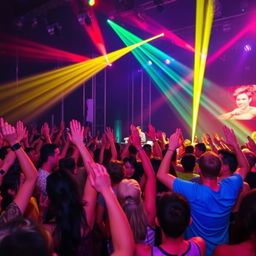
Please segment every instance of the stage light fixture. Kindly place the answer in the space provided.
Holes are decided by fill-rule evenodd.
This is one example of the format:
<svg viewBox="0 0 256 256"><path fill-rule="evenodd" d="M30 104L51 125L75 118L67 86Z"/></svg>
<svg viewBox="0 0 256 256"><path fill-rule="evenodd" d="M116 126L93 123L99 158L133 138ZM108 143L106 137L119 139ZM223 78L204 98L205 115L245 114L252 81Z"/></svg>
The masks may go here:
<svg viewBox="0 0 256 256"><path fill-rule="evenodd" d="M153 64L151 60L148 60L148 65L151 66Z"/></svg>
<svg viewBox="0 0 256 256"><path fill-rule="evenodd" d="M169 65L171 62L169 59L165 59L164 63L165 61L165 64Z"/></svg>
<svg viewBox="0 0 256 256"><path fill-rule="evenodd" d="M89 6L94 6L95 4L95 0L89 0L88 3Z"/></svg>
<svg viewBox="0 0 256 256"><path fill-rule="evenodd" d="M246 44L244 47L244 51L246 52L250 52L252 49L251 45L250 44Z"/></svg>

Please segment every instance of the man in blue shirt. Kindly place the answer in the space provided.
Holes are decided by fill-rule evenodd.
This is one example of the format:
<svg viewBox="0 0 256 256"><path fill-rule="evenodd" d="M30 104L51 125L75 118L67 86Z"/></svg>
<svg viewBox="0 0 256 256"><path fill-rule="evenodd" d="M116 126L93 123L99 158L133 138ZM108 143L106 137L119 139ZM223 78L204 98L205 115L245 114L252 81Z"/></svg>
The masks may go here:
<svg viewBox="0 0 256 256"><path fill-rule="evenodd" d="M206 240L207 247L207 251L206 255L211 255L216 245L228 242L228 236L229 218L232 208L236 201L239 192L243 185L243 180L246 176L249 169L249 166L247 161L240 149L233 130L225 126L224 131L226 138L226 143L233 148L236 154L238 162L238 168L233 176L223 179L219 184L217 178L221 168L221 161L218 156L213 152L208 152L202 155L198 160L201 174L202 184L192 183L194 182L184 181L169 174L168 171L170 166L173 153L180 145L181 130L177 129L175 133L170 136L169 148L161 164L157 174L157 178L170 189L176 192L183 194L189 200L191 207L192 223L186 232L187 238L199 236Z"/></svg>

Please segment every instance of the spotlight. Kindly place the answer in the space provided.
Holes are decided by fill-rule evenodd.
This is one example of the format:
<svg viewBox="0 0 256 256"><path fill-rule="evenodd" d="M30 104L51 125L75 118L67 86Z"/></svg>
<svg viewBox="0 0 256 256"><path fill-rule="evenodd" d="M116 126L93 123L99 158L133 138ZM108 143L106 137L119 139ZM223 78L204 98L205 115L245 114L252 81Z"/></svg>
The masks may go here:
<svg viewBox="0 0 256 256"><path fill-rule="evenodd" d="M150 66L153 64L151 60L149 60L148 63L149 67Z"/></svg>
<svg viewBox="0 0 256 256"><path fill-rule="evenodd" d="M94 6L95 4L95 0L89 0L88 3L89 6Z"/></svg>
<svg viewBox="0 0 256 256"><path fill-rule="evenodd" d="M112 67L114 65L111 63L107 65L109 66L107 67Z"/></svg>
<svg viewBox="0 0 256 256"><path fill-rule="evenodd" d="M250 52L252 49L251 45L247 44L244 46L244 51L246 52Z"/></svg>
<svg viewBox="0 0 256 256"><path fill-rule="evenodd" d="M82 25L86 24L87 26L91 26L92 22L90 17L86 12L82 12L77 15L77 19L80 25Z"/></svg>
<svg viewBox="0 0 256 256"><path fill-rule="evenodd" d="M53 35L58 35L62 29L62 26L58 23L54 23L52 24L51 24L47 26L47 30L48 34L52 36Z"/></svg>
<svg viewBox="0 0 256 256"><path fill-rule="evenodd" d="M169 65L171 62L169 59L165 59L164 63L165 61L165 64Z"/></svg>

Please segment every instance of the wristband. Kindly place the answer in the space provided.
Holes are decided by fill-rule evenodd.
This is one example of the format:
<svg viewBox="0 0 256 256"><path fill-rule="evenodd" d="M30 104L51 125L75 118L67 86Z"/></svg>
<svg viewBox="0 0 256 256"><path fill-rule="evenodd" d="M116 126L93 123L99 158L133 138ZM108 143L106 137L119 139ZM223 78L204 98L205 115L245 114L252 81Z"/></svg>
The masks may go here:
<svg viewBox="0 0 256 256"><path fill-rule="evenodd" d="M2 168L0 171L0 175L4 175L5 173L5 172Z"/></svg>
<svg viewBox="0 0 256 256"><path fill-rule="evenodd" d="M12 147L11 145L11 150L14 151L15 151L21 148L21 144L19 143L15 143Z"/></svg>
<svg viewBox="0 0 256 256"><path fill-rule="evenodd" d="M175 149L171 149L169 147L167 151L173 151L174 153Z"/></svg>
<svg viewBox="0 0 256 256"><path fill-rule="evenodd" d="M144 149L141 147L136 150L139 152L143 150Z"/></svg>

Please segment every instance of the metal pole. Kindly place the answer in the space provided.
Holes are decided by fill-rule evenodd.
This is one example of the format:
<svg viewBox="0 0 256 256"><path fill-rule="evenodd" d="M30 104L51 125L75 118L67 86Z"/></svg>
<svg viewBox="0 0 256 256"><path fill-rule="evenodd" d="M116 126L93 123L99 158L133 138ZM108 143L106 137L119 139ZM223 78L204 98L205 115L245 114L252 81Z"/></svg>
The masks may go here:
<svg viewBox="0 0 256 256"><path fill-rule="evenodd" d="M151 93L152 85L152 81L150 77L149 78L149 124L151 124L151 116L152 112L150 111L152 111L151 106L152 108L152 91Z"/></svg>
<svg viewBox="0 0 256 256"><path fill-rule="evenodd" d="M104 130L106 129L107 119L107 68L105 68L104 73Z"/></svg>
<svg viewBox="0 0 256 256"><path fill-rule="evenodd" d="M82 92L82 111L83 121L83 125L85 125L86 119L86 112L85 110L86 106L85 91L85 83L83 83Z"/></svg>
<svg viewBox="0 0 256 256"><path fill-rule="evenodd" d="M144 81L143 70L141 72L141 122L140 127L141 125L141 129L143 132L143 104L144 106L143 101L143 85Z"/></svg>

